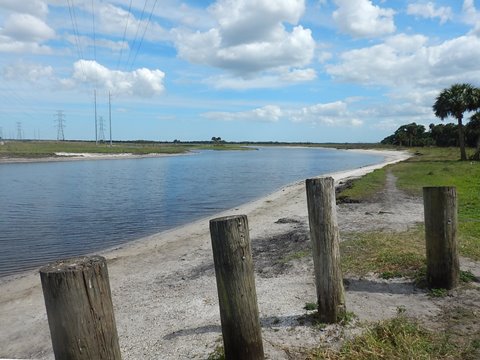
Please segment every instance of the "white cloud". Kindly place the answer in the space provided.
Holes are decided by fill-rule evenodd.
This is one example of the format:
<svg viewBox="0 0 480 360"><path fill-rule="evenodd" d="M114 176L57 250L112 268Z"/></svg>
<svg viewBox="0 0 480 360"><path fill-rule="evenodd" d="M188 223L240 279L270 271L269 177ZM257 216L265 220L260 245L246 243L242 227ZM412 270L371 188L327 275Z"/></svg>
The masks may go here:
<svg viewBox="0 0 480 360"><path fill-rule="evenodd" d="M245 78L228 75L222 75L210 77L202 81L206 84L217 89L226 89L243 90L254 89L277 88L290 84L295 83L310 81L316 78L317 75L315 70L310 68L304 69L293 69L289 71L288 69L282 69L279 71L262 74Z"/></svg>
<svg viewBox="0 0 480 360"><path fill-rule="evenodd" d="M202 114L203 117L214 120L235 121L248 121L271 122L276 122L283 118L295 122L303 122L318 125L356 127L360 126L364 123L355 112L349 110L347 102L341 101L327 103L321 103L300 108L283 109L275 105L269 105L251 110L238 112L210 112Z"/></svg>
<svg viewBox="0 0 480 360"><path fill-rule="evenodd" d="M42 20L29 14L13 13L5 21L3 28L1 31L1 35L8 37L14 41L27 42L40 42L55 38L55 31L51 28Z"/></svg>
<svg viewBox="0 0 480 360"><path fill-rule="evenodd" d="M127 41L114 41L107 39L100 38L96 38L95 41L90 37L80 36L76 37L73 35L68 35L64 38L76 47L78 40L78 46L82 49L95 46L102 47L114 51L127 50L129 49L129 45Z"/></svg>
<svg viewBox="0 0 480 360"><path fill-rule="evenodd" d="M464 22L470 25L473 25L473 33L477 35L478 37L480 34L480 13L476 8L474 4L474 0L464 0L463 6L462 8L464 15Z"/></svg>
<svg viewBox="0 0 480 360"><path fill-rule="evenodd" d="M480 70L477 65L480 57L480 39L472 35L461 36L444 42L438 45L428 46L426 37L421 35L410 35L400 34L387 39L384 43L365 48L348 51L340 55L341 63L326 66L327 72L335 78L344 81L359 83L365 85L407 86L412 87L418 86L431 87L447 86L454 82L480 82Z"/></svg>
<svg viewBox="0 0 480 360"><path fill-rule="evenodd" d="M43 43L56 37L55 31L45 23L42 19L27 13L11 13L5 20L2 27L0 27L0 52L13 53L23 53L46 54L52 53L49 46L43 44Z"/></svg>
<svg viewBox="0 0 480 360"><path fill-rule="evenodd" d="M336 0L334 1L338 8L333 14L333 18L339 27L341 31L354 37L359 38L371 38L393 33L396 29L394 22L394 10L380 7L373 4L371 0Z"/></svg>
<svg viewBox="0 0 480 360"><path fill-rule="evenodd" d="M21 53L44 54L51 54L52 52L51 48L47 46L36 43L30 42L26 42L16 41L7 36L2 36L0 32L0 52L11 53Z"/></svg>
<svg viewBox="0 0 480 360"><path fill-rule="evenodd" d="M72 78L63 80L62 83L66 86L72 86L77 83L81 83L96 84L97 87L109 90L119 95L128 95L144 97L150 97L161 93L165 90L164 83L165 73L159 70L152 70L144 68L139 69L129 72L111 70L94 61L80 60L74 63L74 70Z"/></svg>
<svg viewBox="0 0 480 360"><path fill-rule="evenodd" d="M184 29L177 29L173 31L176 38L176 46L180 57L194 63L225 69L237 76L246 78L263 71L277 71L283 68L301 68L310 63L314 55L315 43L310 30L296 25L304 11L304 0L219 0L210 9L217 21L217 26L205 32L194 32ZM287 31L284 22L294 25L292 31Z"/></svg>
<svg viewBox="0 0 480 360"><path fill-rule="evenodd" d="M214 4L211 9L219 23L222 39L222 46L227 47L248 43L265 41L268 42L276 42L283 29L281 22L287 22L291 24L296 24L305 10L304 0L271 0L267 1L239 0L221 0Z"/></svg>
<svg viewBox="0 0 480 360"><path fill-rule="evenodd" d="M202 116L208 119L214 120L231 121L246 121L269 122L275 122L279 120L283 115L282 110L278 106L272 105L268 105L263 107L247 111L237 112L210 112L202 114Z"/></svg>
<svg viewBox="0 0 480 360"><path fill-rule="evenodd" d="M315 69L307 68L305 69L294 69L288 72L281 75L281 79L288 82L294 82L309 81L314 80L317 76Z"/></svg>
<svg viewBox="0 0 480 360"><path fill-rule="evenodd" d="M122 8L111 4L105 4L98 7L97 17L99 30L109 34L120 36L123 36L126 27L126 37L132 39L137 37L139 42L145 31L145 39L150 40L169 40L171 36L168 31L167 31L154 21L150 21L146 14L142 20L137 19L133 14L128 12Z"/></svg>
<svg viewBox="0 0 480 360"><path fill-rule="evenodd" d="M295 110L291 110L289 114L290 119L295 122L309 122L315 124L323 124L333 126L359 126L363 124L363 121L357 118L355 114L349 110L346 102L342 101L335 101L337 102L325 103L321 103Z"/></svg>
<svg viewBox="0 0 480 360"><path fill-rule="evenodd" d="M331 59L333 56L331 52L323 51L321 51L317 56L317 58L320 63L324 63Z"/></svg>
<svg viewBox="0 0 480 360"><path fill-rule="evenodd" d="M22 61L20 61L14 64L9 65L4 68L3 75L6 80L25 80L29 82L34 83L47 79L52 79L54 74L53 68L50 66L46 66L35 64L26 63Z"/></svg>
<svg viewBox="0 0 480 360"><path fill-rule="evenodd" d="M427 3L417 3L409 4L407 8L407 14L425 18L433 19L434 18L439 18L441 24L445 23L446 21L451 20L453 15L452 10L450 7L441 6L437 8L433 2L429 2Z"/></svg>
<svg viewBox="0 0 480 360"><path fill-rule="evenodd" d="M38 0L18 1L20 0L0 0L0 8L6 9L15 12L20 13L24 13L32 15L36 17L44 19L48 12L48 6L44 1Z"/></svg>

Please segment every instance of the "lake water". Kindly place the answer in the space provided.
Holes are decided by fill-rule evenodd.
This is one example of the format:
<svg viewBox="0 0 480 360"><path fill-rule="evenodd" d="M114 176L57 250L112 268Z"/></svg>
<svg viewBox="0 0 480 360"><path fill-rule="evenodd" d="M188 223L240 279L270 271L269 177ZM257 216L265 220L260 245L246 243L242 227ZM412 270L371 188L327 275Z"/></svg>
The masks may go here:
<svg viewBox="0 0 480 360"><path fill-rule="evenodd" d="M11 164L0 164L0 277L28 269L38 267L56 259L90 253L94 251L107 248L162 231L229 209L267 194L289 183L322 174L383 162L382 156L337 150L310 148L261 148L257 151L200 151L195 155L133 159Z"/></svg>

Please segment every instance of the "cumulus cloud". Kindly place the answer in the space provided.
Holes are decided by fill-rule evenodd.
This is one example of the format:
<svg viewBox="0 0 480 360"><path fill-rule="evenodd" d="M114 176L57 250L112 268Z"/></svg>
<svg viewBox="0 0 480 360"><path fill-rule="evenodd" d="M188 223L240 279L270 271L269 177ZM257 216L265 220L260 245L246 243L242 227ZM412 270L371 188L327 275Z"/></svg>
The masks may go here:
<svg viewBox="0 0 480 360"><path fill-rule="evenodd" d="M218 21L221 30L222 40L222 45L226 47L255 42L264 41L269 42L278 40L278 36L282 34L283 28L280 22L287 22L292 24L296 24L305 10L304 0L273 0L268 1L236 0L222 0L214 4L210 9Z"/></svg>
<svg viewBox="0 0 480 360"><path fill-rule="evenodd" d="M474 0L464 0L462 10L464 14L464 22L474 27L472 33L476 34L477 36L480 35L480 13L476 8L474 4Z"/></svg>
<svg viewBox="0 0 480 360"><path fill-rule="evenodd" d="M56 36L55 31L51 28L41 19L30 14L22 13L12 13L6 18L2 28L0 28L0 52L23 53L27 52L39 54L51 53L51 49L43 43L54 38Z"/></svg>
<svg viewBox="0 0 480 360"><path fill-rule="evenodd" d="M239 112L210 112L202 114L202 116L208 119L214 120L231 121L245 121L268 122L275 122L279 120L282 116L282 110L278 106L272 105L268 105L263 107L251 110Z"/></svg>
<svg viewBox="0 0 480 360"><path fill-rule="evenodd" d="M412 15L419 17L432 19L439 18L441 24L445 23L446 21L451 20L453 15L452 10L450 7L441 6L437 8L433 2L429 2L427 3L413 3L408 5L407 10L407 14Z"/></svg>
<svg viewBox="0 0 480 360"><path fill-rule="evenodd" d="M454 82L470 82L474 79L480 79L480 70L478 66L478 60L480 56L480 39L473 35L467 35L449 40L437 45L427 46L428 39L424 36L399 34L387 39L384 43L365 48L348 51L341 55L339 64L326 65L327 72L335 78L340 80L359 83L365 85L408 86L412 87L419 86L431 87L446 86Z"/></svg>
<svg viewBox="0 0 480 360"><path fill-rule="evenodd" d="M151 21L149 22L146 16L141 20L136 18L133 13L127 11L120 7L109 4L101 4L98 8L97 18L99 30L106 33L119 36L123 36L126 27L126 37L132 39L136 37L141 38L145 31L145 39L152 40L167 40L171 38L171 34L155 22Z"/></svg>
<svg viewBox="0 0 480 360"><path fill-rule="evenodd" d="M98 38L94 42L92 38L84 36L80 36L76 37L73 35L68 35L64 38L73 45L76 46L77 42L80 48L83 49L94 46L102 47L114 51L129 50L129 45L127 41L114 41L106 39Z"/></svg>
<svg viewBox="0 0 480 360"><path fill-rule="evenodd" d="M212 87L218 89L226 89L243 90L254 89L277 88L284 86L291 83L296 83L310 81L316 78L317 74L315 70L310 68L304 69L294 69L269 73L261 74L251 77L246 78L223 74L218 76L213 76L206 79L202 82Z"/></svg>
<svg viewBox="0 0 480 360"><path fill-rule="evenodd" d="M359 38L371 38L393 33L396 29L394 22L394 10L386 8L382 8L373 4L371 0L336 0L334 1L338 8L333 14L333 18L341 31L354 37Z"/></svg>
<svg viewBox="0 0 480 360"><path fill-rule="evenodd" d="M21 53L44 54L51 54L52 52L51 48L47 46L38 43L28 42L23 42L14 40L7 36L3 36L0 32L0 52L13 53Z"/></svg>
<svg viewBox="0 0 480 360"><path fill-rule="evenodd" d="M283 118L295 122L305 122L317 125L321 124L331 126L360 126L364 122L358 118L355 113L349 110L347 102L341 101L327 103L321 103L300 108L288 109L283 109L275 105L269 105L251 110L238 112L209 112L202 115L203 117L214 120L235 121L247 121L276 122Z"/></svg>
<svg viewBox="0 0 480 360"><path fill-rule="evenodd" d="M40 42L55 38L55 31L51 28L42 20L29 14L15 13L9 16L5 21L3 29L1 31L1 35L6 36L15 41L26 42Z"/></svg>
<svg viewBox="0 0 480 360"><path fill-rule="evenodd" d="M19 1L17 0L2 0L0 3L0 8L6 9L15 12L20 13L24 13L32 15L39 18L44 19L48 12L48 6L44 1L38 0Z"/></svg>
<svg viewBox="0 0 480 360"><path fill-rule="evenodd" d="M219 0L209 9L217 22L216 26L205 32L194 32L184 29L176 29L174 33L176 46L180 57L193 63L202 64L224 69L237 76L246 78L263 71L279 71L285 74L285 68L301 68L310 63L314 55L315 43L312 37L311 31L297 24L304 11L304 0ZM288 31L283 23L288 23L293 25L292 31Z"/></svg>
<svg viewBox="0 0 480 360"><path fill-rule="evenodd" d="M333 126L359 126L363 124L363 121L358 118L355 114L348 109L348 104L343 101L335 101L337 102L325 103L321 103L295 110L290 111L289 116L293 122L309 122L315 124L323 124Z"/></svg>
<svg viewBox="0 0 480 360"><path fill-rule="evenodd" d="M164 83L165 73L159 70L153 70L142 68L129 72L111 70L100 64L94 61L80 60L74 63L74 69L72 78L63 80L62 83L66 86L71 86L77 83L84 83L95 84L99 87L109 90L120 95L128 95L144 97L150 97L161 93L165 90Z"/></svg>
<svg viewBox="0 0 480 360"><path fill-rule="evenodd" d="M48 80L53 78L54 74L53 68L50 66L46 66L35 64L27 63L20 61L14 64L6 66L3 71L3 75L6 80L24 80L29 82L34 83L38 82L42 80Z"/></svg>

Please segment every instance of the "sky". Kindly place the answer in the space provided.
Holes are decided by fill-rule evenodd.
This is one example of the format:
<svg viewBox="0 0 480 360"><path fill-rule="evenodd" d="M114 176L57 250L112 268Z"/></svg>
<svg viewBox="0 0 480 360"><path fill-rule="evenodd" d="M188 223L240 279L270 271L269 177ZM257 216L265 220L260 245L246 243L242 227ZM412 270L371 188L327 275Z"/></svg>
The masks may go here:
<svg viewBox="0 0 480 360"><path fill-rule="evenodd" d="M214 136L229 141L345 142L378 142L402 125L413 122L420 124L441 123L433 114L432 106L439 92L455 83L468 83L480 87L480 1L468 0L219 0L215 1L139 0L0 0L0 136L4 138L57 139L61 122L65 140L95 140L95 103L97 116L97 137L109 139L111 120L113 140L137 140L180 141L209 140Z"/></svg>

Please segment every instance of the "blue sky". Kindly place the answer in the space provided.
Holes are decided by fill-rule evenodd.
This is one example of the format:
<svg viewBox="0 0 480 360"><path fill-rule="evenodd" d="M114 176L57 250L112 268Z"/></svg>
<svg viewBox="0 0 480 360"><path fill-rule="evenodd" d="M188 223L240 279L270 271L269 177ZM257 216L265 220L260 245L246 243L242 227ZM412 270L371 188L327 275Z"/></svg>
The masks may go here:
<svg viewBox="0 0 480 360"><path fill-rule="evenodd" d="M209 140L213 135L232 141L376 142L390 134L400 125L414 121L426 125L440 122L433 115L431 107L440 90L457 82L467 82L480 87L480 5L473 0L442 1L402 0L249 0L187 1L165 0L0 0L0 135L6 138L17 138L20 129L23 138L56 139L55 115L60 109L65 116L65 139L95 139L94 88L97 94L97 116L105 121L105 134L108 138L108 93L112 95L112 130L114 139L186 140Z"/></svg>

